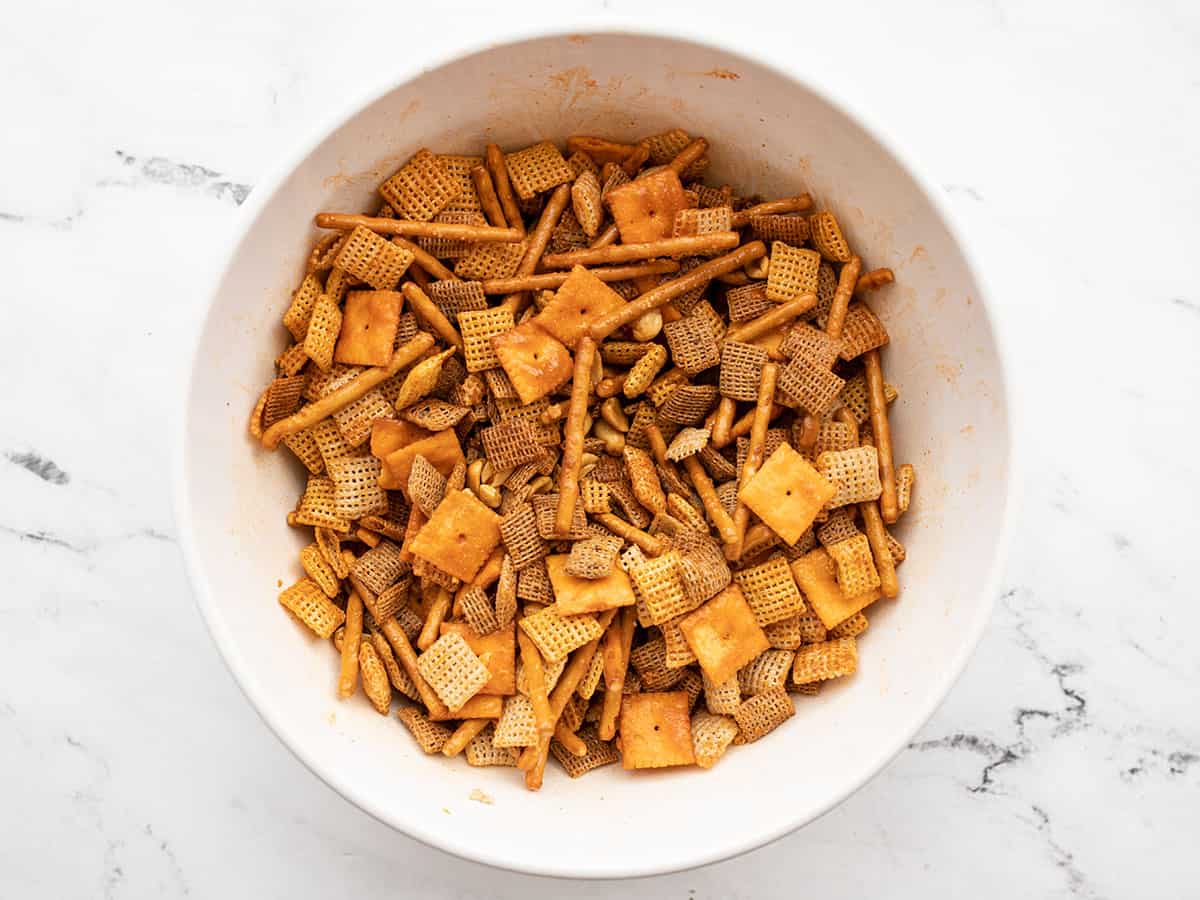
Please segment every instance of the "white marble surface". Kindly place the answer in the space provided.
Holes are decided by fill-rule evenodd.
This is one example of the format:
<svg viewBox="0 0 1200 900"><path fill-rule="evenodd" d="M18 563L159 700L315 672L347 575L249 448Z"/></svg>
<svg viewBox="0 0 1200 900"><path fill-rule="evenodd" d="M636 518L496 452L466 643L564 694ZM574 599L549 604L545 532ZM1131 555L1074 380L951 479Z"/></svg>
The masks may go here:
<svg viewBox="0 0 1200 900"><path fill-rule="evenodd" d="M647 897L889 896L1178 897L1194 893L1200 870L1200 724L1194 560L1200 492L1194 415L1200 383L1200 267L1195 250L1200 192L1200 8L1187 0L1135 4L990 0L957 4L764 4L740 24L690 3L661 4L663 21L682 14L767 40L788 40L906 145L941 185L976 240L1024 378L1024 513L993 624L960 683L914 744L865 789L817 823L749 856L699 870L637 882L576 885L496 872L425 848L360 814L303 769L263 726L227 675L188 594L168 503L168 417L179 397L176 373L218 250L244 196L275 157L349 96L379 82L409 48L485 37L497 16L491 3L396 4L295 2L168 4L28 4L7 12L0 47L6 131L0 145L1 336L0 551L6 583L0 600L0 895L28 897L262 896ZM640 14L641 2L514 4L505 21L577 23Z"/></svg>

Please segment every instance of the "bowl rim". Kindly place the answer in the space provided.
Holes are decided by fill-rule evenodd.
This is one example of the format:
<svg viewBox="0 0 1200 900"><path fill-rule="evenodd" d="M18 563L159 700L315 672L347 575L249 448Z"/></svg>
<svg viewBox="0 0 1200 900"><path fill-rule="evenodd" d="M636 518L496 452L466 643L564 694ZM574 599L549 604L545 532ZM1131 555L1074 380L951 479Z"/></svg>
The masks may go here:
<svg viewBox="0 0 1200 900"><path fill-rule="evenodd" d="M1020 478L1016 368L987 283L960 222L934 184L880 124L881 118L860 99L850 101L831 84L814 78L801 61L783 58L778 50L751 46L741 34L715 36L702 22L674 22L670 26L609 15L600 20L593 15L576 16L573 27L504 27L487 39L446 41L426 49L322 118L273 163L252 190L220 248L219 267L205 290L190 345L182 356L182 396L174 414L171 474L171 496L177 533L193 597L222 660L254 710L280 742L318 779L372 818L432 848L472 861L519 873L561 878L622 879L678 872L736 857L767 845L819 819L875 778L906 746L945 701L981 639L992 614L1015 529ZM545 39L620 35L688 43L740 58L806 90L851 120L877 143L910 178L944 224L962 255L967 272L979 288L977 298L991 332L998 362L997 387L1008 425L1004 506L989 568L978 589L982 601L936 686L913 715L912 726L881 745L870 764L813 813L774 827L751 828L716 851L689 851L686 847L659 864L600 859L568 868L534 856L515 861L424 828L419 817L406 818L380 806L336 771L326 771L290 733L265 699L250 665L232 650L230 625L216 609L197 546L188 489L188 405L197 377L201 342L214 308L213 300L228 274L237 249L256 224L267 203L302 162L330 136L391 91L434 70L499 47Z"/></svg>

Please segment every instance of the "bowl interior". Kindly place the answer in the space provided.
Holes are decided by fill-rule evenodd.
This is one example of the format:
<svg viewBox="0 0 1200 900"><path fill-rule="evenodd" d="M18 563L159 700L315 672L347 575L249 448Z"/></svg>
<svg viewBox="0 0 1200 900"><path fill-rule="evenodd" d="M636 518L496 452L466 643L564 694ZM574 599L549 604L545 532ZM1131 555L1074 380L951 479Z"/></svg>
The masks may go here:
<svg viewBox="0 0 1200 900"><path fill-rule="evenodd" d="M351 116L328 134L280 180L259 188L204 323L186 405L179 514L198 596L222 651L245 690L273 729L317 774L366 810L421 840L474 859L526 871L579 876L641 875L711 861L755 846L814 818L857 788L906 742L945 694L983 627L1007 502L1009 429L1001 365L978 284L935 202L892 155L837 106L776 70L711 46L649 35L599 34L542 38L488 49L418 75ZM297 550L309 539L283 522L303 485L302 469L287 451L266 453L246 436L246 417L287 337L279 322L315 236L310 217L319 210L368 211L376 185L422 145L444 153L479 153L485 140L513 149L544 139L589 132L629 139L677 126L709 138L712 148L709 181L770 197L805 189L837 214L867 267L891 266L898 280L872 300L893 338L884 355L886 377L901 390L892 412L898 462L914 462L919 476L914 505L894 531L907 548L900 600L876 603L860 645L860 672L797 702L797 715L766 740L731 751L714 769L629 773L612 766L573 782L551 763L543 791L530 796L512 770L470 768L461 760L424 757L395 718L379 717L361 698L341 704L334 698L335 654L288 619L274 600L280 586L298 578ZM475 787L495 798L494 806L468 800Z"/></svg>

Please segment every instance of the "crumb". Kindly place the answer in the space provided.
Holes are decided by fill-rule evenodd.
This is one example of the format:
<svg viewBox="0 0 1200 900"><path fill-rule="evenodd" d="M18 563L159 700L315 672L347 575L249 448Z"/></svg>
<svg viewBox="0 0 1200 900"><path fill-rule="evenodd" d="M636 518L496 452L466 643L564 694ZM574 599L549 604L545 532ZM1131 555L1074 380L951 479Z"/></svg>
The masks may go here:
<svg viewBox="0 0 1200 900"><path fill-rule="evenodd" d="M448 815L452 814L448 808L442 807L442 812L447 815Z"/></svg>
<svg viewBox="0 0 1200 900"><path fill-rule="evenodd" d="M332 725L336 723L336 713L331 711L327 717L327 721Z"/></svg>
<svg viewBox="0 0 1200 900"><path fill-rule="evenodd" d="M283 583L282 579L277 579L277 587L282 587Z"/></svg>
<svg viewBox="0 0 1200 900"><path fill-rule="evenodd" d="M481 790L477 788L472 790L468 799L481 803L489 805L494 805L494 800L492 797Z"/></svg>

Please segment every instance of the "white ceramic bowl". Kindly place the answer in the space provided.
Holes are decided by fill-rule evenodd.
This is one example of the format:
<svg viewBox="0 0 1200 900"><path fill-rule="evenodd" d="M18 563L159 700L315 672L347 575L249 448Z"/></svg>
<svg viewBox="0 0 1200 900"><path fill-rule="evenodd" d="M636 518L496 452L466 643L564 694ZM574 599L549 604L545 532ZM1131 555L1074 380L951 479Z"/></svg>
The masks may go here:
<svg viewBox="0 0 1200 900"><path fill-rule="evenodd" d="M249 699L283 742L318 776L369 813L422 841L474 860L526 872L575 877L616 877L657 873L710 862L754 848L814 819L860 787L901 749L946 695L985 626L993 600L1010 516L1011 459L1008 393L987 298L937 195L870 130L814 86L741 55L697 42L628 32L542 37L481 50L415 74L360 108L352 108L252 193L203 323L185 400L176 487L178 526L198 599L216 643ZM710 180L771 197L809 189L821 205L833 208L868 266L892 266L898 280L872 303L892 332L884 369L902 393L892 413L899 462L913 462L919 473L916 501L896 530L908 550L901 599L873 606L856 676L826 685L819 698L799 700L795 717L761 743L733 749L715 768L628 774L616 765L571 781L551 763L542 792L530 795L511 769L478 769L421 753L395 717L379 717L361 698L340 704L334 697L335 653L290 621L276 603L277 585L298 577L297 551L308 538L283 523L304 481L288 452L266 453L246 435L246 417L286 338L279 321L316 233L309 222L317 210L367 210L376 185L422 145L443 152L478 152L486 139L509 148L580 132L633 138L677 125L707 137L712 145ZM494 806L468 801L475 787L494 797Z"/></svg>

